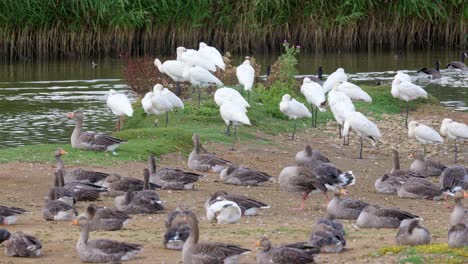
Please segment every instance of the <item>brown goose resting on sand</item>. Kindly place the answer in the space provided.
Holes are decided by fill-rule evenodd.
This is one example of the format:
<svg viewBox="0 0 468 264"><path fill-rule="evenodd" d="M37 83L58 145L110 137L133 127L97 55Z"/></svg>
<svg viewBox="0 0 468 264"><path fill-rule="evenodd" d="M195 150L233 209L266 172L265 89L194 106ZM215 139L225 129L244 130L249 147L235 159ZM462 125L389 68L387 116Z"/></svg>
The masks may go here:
<svg viewBox="0 0 468 264"><path fill-rule="evenodd" d="M188 158L188 166L190 169L204 172L208 171L219 172L223 169L231 164L231 162L218 157L214 154L208 153L203 152L201 148L200 139L198 135L194 134L192 138L193 139L194 147Z"/></svg>
<svg viewBox="0 0 468 264"><path fill-rule="evenodd" d="M60 148L55 151L55 157L57 166L57 170L62 169L64 172L64 177L65 183L75 181L80 182L91 183L97 185L102 186L106 178L110 174L101 172L94 171L84 170L80 168L69 171L66 171L63 160L62 160L61 156L67 154L67 152Z"/></svg>
<svg viewBox="0 0 468 264"><path fill-rule="evenodd" d="M299 264L314 263L314 256L320 252L320 250L314 247L308 246L308 243L300 243L288 244L276 246L272 246L270 240L265 236L255 243L255 246L259 248L256 258L258 264ZM304 247L297 247L302 244Z"/></svg>
<svg viewBox="0 0 468 264"><path fill-rule="evenodd" d="M41 254L42 244L38 239L31 235L26 234L20 231L14 232L16 233L11 234L6 230L0 228L0 243L4 241L4 246L6 247L5 252L6 256L11 257L39 257Z"/></svg>
<svg viewBox="0 0 468 264"><path fill-rule="evenodd" d="M239 185L246 186L256 186L264 182L271 181L272 177L266 173L261 171L255 170L249 168L243 167L233 164L223 169L220 173L220 177L223 182L227 184Z"/></svg>
<svg viewBox="0 0 468 264"><path fill-rule="evenodd" d="M13 225L18 219L21 215L26 213L30 213L30 212L24 209L16 207L9 207L0 205L0 224L5 226L9 225Z"/></svg>
<svg viewBox="0 0 468 264"><path fill-rule="evenodd" d="M442 194L442 189L438 186L427 180L423 178L410 178L405 181L397 190L397 195L402 198L420 199L424 199L439 200L443 199Z"/></svg>
<svg viewBox="0 0 468 264"><path fill-rule="evenodd" d="M341 195L346 194L346 189L339 189L334 192L334 196L332 200L327 204L327 210L328 214L333 215L336 219L356 220L361 212L368 204L362 201L349 198L342 198Z"/></svg>
<svg viewBox="0 0 468 264"><path fill-rule="evenodd" d="M418 216L412 214L398 209L392 209L382 208L378 206L374 205L367 205L363 210L359 216L357 220L357 226L361 228L398 228L403 220L407 219L418 218Z"/></svg>
<svg viewBox="0 0 468 264"><path fill-rule="evenodd" d="M412 151L408 156L408 158L412 158L415 159L411 165L410 166L410 170L413 172L421 174L425 176L440 176L442 173L447 167L439 162L433 161L427 158L425 158L424 153L420 151Z"/></svg>
<svg viewBox="0 0 468 264"><path fill-rule="evenodd" d="M64 188L63 170L59 170L55 172L54 173L54 187L50 188L45 197L45 202L50 202L48 201L56 200L61 198L69 201L65 202L71 205L75 204L76 200L76 196L75 196L74 192Z"/></svg>
<svg viewBox="0 0 468 264"><path fill-rule="evenodd" d="M429 230L422 226L418 219L406 219L401 222L398 232L396 236L396 241L398 245L409 245L413 246L416 245L429 244L431 241L431 236Z"/></svg>

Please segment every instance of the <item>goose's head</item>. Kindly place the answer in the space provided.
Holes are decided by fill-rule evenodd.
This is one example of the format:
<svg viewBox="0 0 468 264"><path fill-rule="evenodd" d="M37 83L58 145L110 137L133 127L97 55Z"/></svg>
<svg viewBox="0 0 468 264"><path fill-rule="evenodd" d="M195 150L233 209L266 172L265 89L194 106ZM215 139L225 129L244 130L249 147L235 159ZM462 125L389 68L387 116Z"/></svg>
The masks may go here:
<svg viewBox="0 0 468 264"><path fill-rule="evenodd" d="M288 94L286 94L282 96L282 101L284 102L291 101L291 96Z"/></svg>
<svg viewBox="0 0 468 264"><path fill-rule="evenodd" d="M420 151L412 151L408 156L409 159L411 159L424 160L424 153Z"/></svg>
<svg viewBox="0 0 468 264"><path fill-rule="evenodd" d="M267 251L271 248L271 243L268 237L266 235L264 236L254 244L255 247L260 248Z"/></svg>
<svg viewBox="0 0 468 264"><path fill-rule="evenodd" d="M200 42L199 45L199 49L200 49L204 48L208 46L206 43L202 42Z"/></svg>
<svg viewBox="0 0 468 264"><path fill-rule="evenodd" d="M76 111L71 113L67 113L67 118L70 118L83 119L83 115L84 116L82 111L78 110Z"/></svg>
<svg viewBox="0 0 468 264"><path fill-rule="evenodd" d="M154 85L153 89L153 93L160 92L162 91L164 87L162 86L164 85L159 84L155 84L157 85Z"/></svg>
<svg viewBox="0 0 468 264"><path fill-rule="evenodd" d="M66 155L67 153L66 151L61 148L59 148L55 151L54 155L56 158L62 156L62 155Z"/></svg>
<svg viewBox="0 0 468 264"><path fill-rule="evenodd" d="M110 89L109 92L109 96L111 96L117 94L117 91L113 90L115 89Z"/></svg>
<svg viewBox="0 0 468 264"><path fill-rule="evenodd" d="M307 77L303 79L303 83L305 84L306 83L311 83L312 82L310 78Z"/></svg>
<svg viewBox="0 0 468 264"><path fill-rule="evenodd" d="M71 222L71 225L78 226L81 228L82 228L89 225L89 221L88 217L85 214L81 214L83 215L80 215L75 219Z"/></svg>

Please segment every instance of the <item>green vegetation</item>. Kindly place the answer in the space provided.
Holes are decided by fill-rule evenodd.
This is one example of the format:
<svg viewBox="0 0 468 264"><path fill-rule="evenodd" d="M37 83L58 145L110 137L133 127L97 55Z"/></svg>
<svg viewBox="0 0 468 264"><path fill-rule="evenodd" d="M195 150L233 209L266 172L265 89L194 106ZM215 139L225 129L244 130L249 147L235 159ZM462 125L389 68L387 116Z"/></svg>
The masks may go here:
<svg viewBox="0 0 468 264"><path fill-rule="evenodd" d="M468 247L460 248L449 248L447 244L430 244L428 245L421 245L412 247L398 246L389 246L381 248L379 251L372 254L373 257L389 254L398 254L399 258L398 263L411 263L415 264L434 263L448 263L452 264L465 263L468 261Z"/></svg>
<svg viewBox="0 0 468 264"><path fill-rule="evenodd" d="M172 54L177 46L182 45L193 47L201 40L229 51L250 51L281 50L281 43L277 41L287 37L295 44L299 43L303 48L310 50L351 49L423 47L464 47L467 41L468 6L464 0L409 0L395 1L343 0L290 1L282 0L260 1L197 0L193 1L168 0L92 0L70 1L42 0L9 0L0 2L0 54L6 58L18 58L110 55L128 51L134 55L153 54L157 51Z"/></svg>

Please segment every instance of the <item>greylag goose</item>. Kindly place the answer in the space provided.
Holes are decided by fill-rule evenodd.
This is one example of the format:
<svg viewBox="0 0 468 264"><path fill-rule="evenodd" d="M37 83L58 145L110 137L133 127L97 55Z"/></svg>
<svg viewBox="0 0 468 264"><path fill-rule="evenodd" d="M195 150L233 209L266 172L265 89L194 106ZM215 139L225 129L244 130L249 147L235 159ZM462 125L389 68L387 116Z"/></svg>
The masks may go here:
<svg viewBox="0 0 468 264"><path fill-rule="evenodd" d="M163 243L165 248L175 250L182 250L184 244L190 234L190 228L185 218L183 212L189 210L178 207L169 214L166 221L166 226L167 230L165 234Z"/></svg>
<svg viewBox="0 0 468 264"><path fill-rule="evenodd" d="M448 196L453 196L457 190L468 190L468 169L463 166L450 166L443 171L439 179L439 183L441 188L444 192L446 200L446 207L450 207L448 200Z"/></svg>
<svg viewBox="0 0 468 264"><path fill-rule="evenodd" d="M459 69L463 71L468 71L468 67L467 66L464 62L465 58L467 58L468 57L467 53L463 52L461 55L460 61L453 61L448 63L446 67L446 68L450 68Z"/></svg>
<svg viewBox="0 0 468 264"><path fill-rule="evenodd" d="M102 185L106 187L112 192L125 192L140 191L144 189L144 181L139 179L132 178L118 175L119 174L111 174L111 175L107 177L105 183ZM149 183L149 189L153 190L157 188L161 188L162 187L158 185L153 183Z"/></svg>
<svg viewBox="0 0 468 264"><path fill-rule="evenodd" d="M45 204L45 206L42 211L43 219L47 221L70 221L76 218L77 214L77 210L71 205L66 202L62 201L59 197L59 199L55 199L50 201Z"/></svg>
<svg viewBox="0 0 468 264"><path fill-rule="evenodd" d="M441 73L440 72L440 62L438 59L435 63L435 68L430 68L424 67L420 69L416 72L421 73L428 75L429 78L434 79L438 79L442 77Z"/></svg>
<svg viewBox="0 0 468 264"><path fill-rule="evenodd" d="M61 168L64 172L64 177L65 183L71 182L75 181L80 182L90 183L102 186L106 178L110 174L95 171L91 171L80 169L82 168L75 169L71 171L65 171L64 163L61 156L67 154L67 152L60 148L55 151L55 157L57 166L57 170Z"/></svg>
<svg viewBox="0 0 468 264"><path fill-rule="evenodd" d="M399 245L410 245L410 246L426 244L430 244L431 240L431 236L429 230L424 227L420 224L419 220L415 219L404 219L400 224L398 232L396 236L396 243Z"/></svg>
<svg viewBox="0 0 468 264"><path fill-rule="evenodd" d="M427 180L423 178L409 178L399 187L397 191L397 195L402 198L421 199L427 199L438 200L442 199L442 189L438 186Z"/></svg>
<svg viewBox="0 0 468 264"><path fill-rule="evenodd" d="M343 189L339 189L334 192L334 198L329 202L327 206L327 210L328 214L333 215L336 219L356 220L361 212L368 204L362 201L349 198L342 198L341 195L347 192Z"/></svg>
<svg viewBox="0 0 468 264"><path fill-rule="evenodd" d="M150 182L159 185L164 189L184 190L185 189L194 189L194 183L198 181L201 177L205 176L200 174L190 172L186 172L182 170L178 169L170 168L166 168L157 170L156 161L155 155L151 153L148 158L148 162L150 177Z"/></svg>
<svg viewBox="0 0 468 264"><path fill-rule="evenodd" d="M216 221L220 224L232 224L240 222L241 216L242 216L242 212L239 206L235 202L227 200L221 197L217 197L216 200L210 202L206 209L206 216L208 221Z"/></svg>
<svg viewBox="0 0 468 264"><path fill-rule="evenodd" d="M126 224L130 221L131 217L125 213L117 210L105 207L99 207L94 204L90 204L87 209L87 216L89 220L90 218L89 225L90 231L95 231L99 230L106 231L111 231L120 230L124 228Z"/></svg>
<svg viewBox="0 0 468 264"><path fill-rule="evenodd" d="M321 252L330 253L336 253L341 252L346 244L345 235L343 224L333 219L333 216L329 215L324 218L320 218L313 227L313 231L310 236L309 241L310 245L314 247L319 248Z"/></svg>
<svg viewBox="0 0 468 264"><path fill-rule="evenodd" d="M272 177L266 173L261 171L255 170L249 168L243 167L233 164L229 166L220 171L220 178L224 183L228 184L246 186L256 186L264 182L272 180Z"/></svg>
<svg viewBox="0 0 468 264"><path fill-rule="evenodd" d="M63 170L59 170L55 172L54 173L54 187L50 188L45 197L45 201L46 203L50 201L60 199L70 205L74 205L76 201L76 197L74 193L73 192L69 190L64 188Z"/></svg>
<svg viewBox="0 0 468 264"><path fill-rule="evenodd" d="M237 264L241 255L247 254L251 252L249 249L242 248L236 245L217 242L199 242L199 229L198 220L195 214L191 212L184 213L190 228L190 235L183 247L182 254L183 264L195 264L218 263L224 263Z"/></svg>
<svg viewBox="0 0 468 264"><path fill-rule="evenodd" d="M89 183L79 182L74 181L68 183L63 186L63 188L72 192L73 192L75 197L77 201L95 201L99 200L100 196L101 193L106 192L109 190L105 187L100 186Z"/></svg>
<svg viewBox="0 0 468 264"><path fill-rule="evenodd" d="M0 205L0 224L5 225L13 225L18 219L21 215L26 213L30 213L30 212L24 209L16 207L9 207Z"/></svg>
<svg viewBox="0 0 468 264"><path fill-rule="evenodd" d="M6 249L5 250L6 256L11 257L37 257L41 255L42 245L38 239L31 235L26 234L20 231L14 232L16 233L11 234L6 230L0 230L0 234L2 234L3 238Z"/></svg>
<svg viewBox="0 0 468 264"><path fill-rule="evenodd" d="M269 239L265 236L255 243L255 246L259 248L256 258L258 264L299 264L314 263L314 256L321 251L313 247L307 247L307 243L298 243L282 245L273 247ZM299 244L303 244L305 248L296 247Z"/></svg>
<svg viewBox="0 0 468 264"><path fill-rule="evenodd" d="M464 224L458 224L453 226L449 229L448 236L448 246L452 248L459 248L468 246L468 226Z"/></svg>
<svg viewBox="0 0 468 264"><path fill-rule="evenodd" d="M234 194L231 194L225 191L218 191L214 193L209 197L205 204L205 210L214 200L215 202L219 196L226 200L235 202L239 206L241 210L243 215L252 216L257 214L259 209L267 209L271 207L264 203L254 199Z"/></svg>
<svg viewBox="0 0 468 264"><path fill-rule="evenodd" d="M133 258L142 251L142 245L123 242L105 239L89 240L90 225L89 220L86 216L82 215L75 219L72 224L80 227L81 232L80 237L77 243L76 248L78 255L83 262L105 263L110 262L126 261Z"/></svg>
<svg viewBox="0 0 468 264"><path fill-rule="evenodd" d="M330 160L319 152L318 150L314 149L309 145L306 145L305 149L301 151L300 151L296 154L295 158L296 164L304 166L308 163L312 161L318 160L324 163L330 163Z"/></svg>
<svg viewBox="0 0 468 264"><path fill-rule="evenodd" d="M188 158L188 166L190 169L204 172L208 171L219 172L223 169L231 164L231 162L218 157L213 154L209 153L205 153L201 151L200 144L200 139L198 135L194 134L192 138L193 139L194 147Z"/></svg>
<svg viewBox="0 0 468 264"><path fill-rule="evenodd" d="M71 136L71 144L73 148L78 149L97 151L111 151L115 155L116 155L115 151L122 143L126 143L127 141L107 135L90 131L82 132L83 120L84 116L81 111L77 110L77 111L67 114L67 117L76 119L76 125Z"/></svg>
<svg viewBox="0 0 468 264"><path fill-rule="evenodd" d="M454 197L455 203L455 204L454 208L450 217L450 225L453 226L460 223L464 224L468 226L468 209L465 209L463 205L463 198L468 195L468 194L463 192L464 191L457 191Z"/></svg>
<svg viewBox="0 0 468 264"><path fill-rule="evenodd" d="M442 173L447 167L444 165L438 162L433 161L427 158L425 158L423 152L419 151L412 151L408 156L409 158L413 158L415 159L411 165L410 166L410 170L413 172L421 174L425 176L440 176Z"/></svg>
<svg viewBox="0 0 468 264"><path fill-rule="evenodd" d="M357 220L357 226L361 228L398 228L402 220L409 219L418 218L418 216L412 214L398 209L393 209L381 208L375 205L367 205L363 210L359 216Z"/></svg>

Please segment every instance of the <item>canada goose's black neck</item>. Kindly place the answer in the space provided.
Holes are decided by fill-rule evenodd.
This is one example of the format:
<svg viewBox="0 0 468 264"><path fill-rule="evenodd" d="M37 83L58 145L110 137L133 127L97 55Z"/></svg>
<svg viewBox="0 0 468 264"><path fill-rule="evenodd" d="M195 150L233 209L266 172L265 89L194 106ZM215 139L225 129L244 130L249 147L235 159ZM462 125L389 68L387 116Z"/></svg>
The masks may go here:
<svg viewBox="0 0 468 264"><path fill-rule="evenodd" d="M439 73L440 71L440 62L438 59L435 64L435 68Z"/></svg>
<svg viewBox="0 0 468 264"><path fill-rule="evenodd" d="M322 66L319 66L317 76L318 74L318 78L323 81L323 76L322 78L323 73L323 69Z"/></svg>

